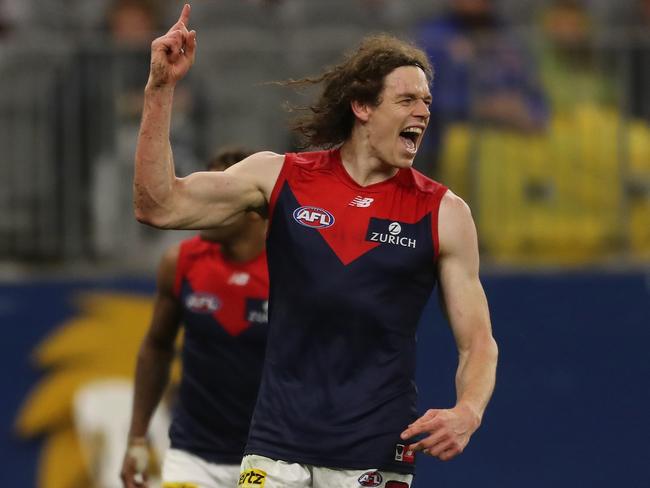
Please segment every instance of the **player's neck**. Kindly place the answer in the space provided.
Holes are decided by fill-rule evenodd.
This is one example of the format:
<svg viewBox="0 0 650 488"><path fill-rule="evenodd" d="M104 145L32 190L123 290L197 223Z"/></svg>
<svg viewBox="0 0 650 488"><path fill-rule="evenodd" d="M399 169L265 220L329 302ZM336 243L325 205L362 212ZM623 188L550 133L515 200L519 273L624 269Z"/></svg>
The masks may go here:
<svg viewBox="0 0 650 488"><path fill-rule="evenodd" d="M374 155L366 140L360 137L353 136L343 144L340 151L343 166L349 175L355 182L361 186L367 186L384 181L392 177L398 172L397 168L386 163Z"/></svg>
<svg viewBox="0 0 650 488"><path fill-rule="evenodd" d="M225 259L232 262L245 262L253 260L263 252L265 245L264 233L258 227L253 225L243 234L234 238L221 243L221 252Z"/></svg>

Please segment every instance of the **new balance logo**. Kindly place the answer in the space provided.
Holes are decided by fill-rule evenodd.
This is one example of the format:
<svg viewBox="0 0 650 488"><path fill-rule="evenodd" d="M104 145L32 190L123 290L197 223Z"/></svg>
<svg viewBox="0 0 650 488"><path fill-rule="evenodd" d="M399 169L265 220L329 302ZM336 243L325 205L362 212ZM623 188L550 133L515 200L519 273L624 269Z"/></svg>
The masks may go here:
<svg viewBox="0 0 650 488"><path fill-rule="evenodd" d="M365 198L361 196L356 196L349 204L349 206L353 206L362 208L366 208L370 206L374 200L373 198Z"/></svg>
<svg viewBox="0 0 650 488"><path fill-rule="evenodd" d="M228 282L228 284L231 284L240 286L244 286L248 283L250 279L250 275L248 273L244 272L235 272L229 277Z"/></svg>

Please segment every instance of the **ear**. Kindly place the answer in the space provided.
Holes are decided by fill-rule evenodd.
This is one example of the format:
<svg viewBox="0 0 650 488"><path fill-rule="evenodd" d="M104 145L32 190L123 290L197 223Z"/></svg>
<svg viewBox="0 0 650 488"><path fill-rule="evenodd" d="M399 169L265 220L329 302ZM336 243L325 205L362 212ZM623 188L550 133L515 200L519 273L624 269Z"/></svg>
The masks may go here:
<svg viewBox="0 0 650 488"><path fill-rule="evenodd" d="M352 111L356 118L363 122L368 122L370 114L372 110L371 105L357 101L352 101L350 105Z"/></svg>

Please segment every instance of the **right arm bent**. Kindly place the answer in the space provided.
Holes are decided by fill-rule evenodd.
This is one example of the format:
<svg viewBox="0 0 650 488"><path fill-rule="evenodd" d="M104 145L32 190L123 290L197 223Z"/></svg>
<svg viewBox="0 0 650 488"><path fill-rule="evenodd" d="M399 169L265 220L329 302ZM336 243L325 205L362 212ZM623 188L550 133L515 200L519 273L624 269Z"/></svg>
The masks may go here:
<svg viewBox="0 0 650 488"><path fill-rule="evenodd" d="M135 156L134 195L135 216L140 222L163 228L198 229L213 227L228 223L229 219L244 211L265 207L284 160L283 156L268 152L254 154L225 172L198 172L181 179L175 176L172 151L169 139L174 87L187 73L194 61L196 45L196 32L187 30L190 7L185 5L178 21L165 35L153 41L151 49L151 65L149 79L146 85L143 112Z"/></svg>

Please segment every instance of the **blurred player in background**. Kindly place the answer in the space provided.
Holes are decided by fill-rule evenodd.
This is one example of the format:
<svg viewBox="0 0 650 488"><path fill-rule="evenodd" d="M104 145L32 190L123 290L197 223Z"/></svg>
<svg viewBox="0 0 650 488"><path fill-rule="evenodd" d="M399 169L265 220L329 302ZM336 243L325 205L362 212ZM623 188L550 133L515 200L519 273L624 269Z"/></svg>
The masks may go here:
<svg viewBox="0 0 650 488"><path fill-rule="evenodd" d="M146 486L147 434L151 417L169 381L169 370L174 354L175 341L182 323L185 329L182 353L182 375L170 430L171 447L164 459L162 477L163 483L186 483L203 488L235 487L239 476L239 469L260 380L267 334L268 273L264 247L266 220L256 212L242 212L217 229L204 230L197 236L169 249L161 260L158 275L158 292L151 326L142 344L137 362L134 398L129 441L121 475L125 488ZM221 171L251 154L239 149L224 149L209 165L209 171Z"/></svg>
<svg viewBox="0 0 650 488"><path fill-rule="evenodd" d="M446 460L460 454L479 425L494 387L497 356L486 299L478 275L479 261L476 231L468 206L445 187L411 168L430 115L432 71L424 51L388 35L369 37L340 64L314 78L287 82L298 87L323 84L323 93L295 128L311 147L324 147L330 150L283 154L259 152L220 173L196 173L184 178L175 177L169 136L174 88L190 69L196 53L196 32L188 30L190 7L186 4L176 25L152 43L152 58L137 149L134 186L136 217L142 222L162 228L209 228L228 224L231 219L251 209L268 209L270 225L267 241L270 281L269 337L265 367L238 484L239 488L325 488L355 486L409 488L414 470L415 450ZM458 347L457 402L452 408L432 409L417 418L415 378L416 325L436 282Z"/></svg>

